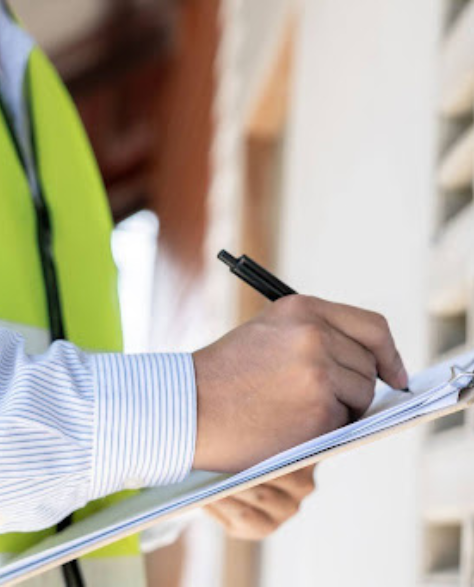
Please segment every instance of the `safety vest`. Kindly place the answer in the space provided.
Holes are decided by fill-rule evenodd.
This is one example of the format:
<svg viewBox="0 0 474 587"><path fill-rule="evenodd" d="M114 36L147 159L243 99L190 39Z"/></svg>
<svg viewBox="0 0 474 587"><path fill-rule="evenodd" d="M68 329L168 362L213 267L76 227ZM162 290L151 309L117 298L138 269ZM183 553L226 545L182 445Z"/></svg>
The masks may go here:
<svg viewBox="0 0 474 587"><path fill-rule="evenodd" d="M35 165L36 190L33 186L4 106L0 108L0 324L25 336L27 350L33 353L44 352L54 338L64 338L89 351L121 351L122 341L117 286L117 272L112 257L110 245L112 222L101 177L89 143L72 101L49 61L36 46L31 53L24 73L23 88L29 115ZM80 563L88 585L138 586L144 582L138 535L99 550ZM56 530L52 529L34 533L13 533L0 536L0 551L2 558L25 550ZM77 521L129 495L130 491L92 502L72 516ZM46 578L34 584L61 584Z"/></svg>

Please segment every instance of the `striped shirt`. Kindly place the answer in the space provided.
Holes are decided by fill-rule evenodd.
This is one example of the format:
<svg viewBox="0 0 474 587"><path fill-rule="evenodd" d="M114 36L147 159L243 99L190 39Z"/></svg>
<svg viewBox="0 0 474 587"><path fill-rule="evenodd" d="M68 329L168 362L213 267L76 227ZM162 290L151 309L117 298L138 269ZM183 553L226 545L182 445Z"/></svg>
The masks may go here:
<svg viewBox="0 0 474 587"><path fill-rule="evenodd" d="M188 354L150 354L134 355L85 353L69 342L60 341L53 343L45 354L30 356L25 352L23 338L7 329L0 327L0 533L12 531L33 531L51 526L92 500L126 489L177 483L184 479L190 471L194 456L196 428L196 388L192 357Z"/></svg>
<svg viewBox="0 0 474 587"><path fill-rule="evenodd" d="M23 338L9 330L0 327L0 533L12 531L32 531L52 526L90 501L124 489L175 483L183 479L189 472L193 463L196 427L196 392L192 357L186 354L151 354L147 355L89 354L66 342L55 342L44 355L30 356L26 353ZM0 93L23 155L30 184L34 187L36 180L33 167L27 111L24 101L23 77L35 41L8 16L4 0L0 0Z"/></svg>

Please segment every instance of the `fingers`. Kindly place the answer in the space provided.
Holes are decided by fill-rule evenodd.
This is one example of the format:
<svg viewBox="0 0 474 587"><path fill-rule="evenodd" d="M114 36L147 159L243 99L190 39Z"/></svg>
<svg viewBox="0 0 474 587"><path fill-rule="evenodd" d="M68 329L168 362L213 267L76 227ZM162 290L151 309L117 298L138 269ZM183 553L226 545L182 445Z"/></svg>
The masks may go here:
<svg viewBox="0 0 474 587"><path fill-rule="evenodd" d="M336 395L339 401L351 409L353 417L358 418L367 410L373 400L377 376L377 367L374 355L355 341L336 330L332 330L331 335L332 339L330 349L333 359L339 368L333 382Z"/></svg>
<svg viewBox="0 0 474 587"><path fill-rule="evenodd" d="M208 505L204 508L206 512L228 529L230 529L231 523L231 519L225 516L221 509L222 509L222 505L226 500L231 498L227 498L225 499Z"/></svg>
<svg viewBox="0 0 474 587"><path fill-rule="evenodd" d="M330 335L331 339L329 349L331 355L334 361L341 367L354 371L367 379L371 384L375 384L377 376L377 365L375 357L371 352L353 339L349 338L337 330L331 328Z"/></svg>
<svg viewBox="0 0 474 587"><path fill-rule="evenodd" d="M314 298L313 306L318 315L324 318L335 328L347 336L358 342L374 354L376 361L378 374L386 383L395 388L405 388L408 384L408 375L394 342L389 326L385 318L378 314L346 305L336 304Z"/></svg>
<svg viewBox="0 0 474 587"><path fill-rule="evenodd" d="M250 505L234 497L230 497L206 507L208 512L225 526L230 534L236 537L252 540L258 540L267 536L276 530L280 524L261 509L257 509Z"/></svg>
<svg viewBox="0 0 474 587"><path fill-rule="evenodd" d="M283 477L246 490L236 496L230 497L210 505L206 507L206 511L226 528L229 534L242 539L259 540L269 535L298 512L301 503L314 489L314 465Z"/></svg>
<svg viewBox="0 0 474 587"><path fill-rule="evenodd" d="M252 488L243 492L236 497L237 500L254 508L264 513L272 519L280 523L282 523L297 513L299 509L299 501L295 497L279 488L268 484L262 484L262 485Z"/></svg>
<svg viewBox="0 0 474 587"><path fill-rule="evenodd" d="M371 381L355 371L341 367L339 367L334 376L333 386L334 392L338 400L348 408L352 412L354 417L358 418L364 414L371 404L374 397L375 387L375 379Z"/></svg>
<svg viewBox="0 0 474 587"><path fill-rule="evenodd" d="M272 480L267 483L269 485L278 488L291 496L300 502L314 491L316 486L314 478L314 474L315 466L306 467L295 472Z"/></svg>

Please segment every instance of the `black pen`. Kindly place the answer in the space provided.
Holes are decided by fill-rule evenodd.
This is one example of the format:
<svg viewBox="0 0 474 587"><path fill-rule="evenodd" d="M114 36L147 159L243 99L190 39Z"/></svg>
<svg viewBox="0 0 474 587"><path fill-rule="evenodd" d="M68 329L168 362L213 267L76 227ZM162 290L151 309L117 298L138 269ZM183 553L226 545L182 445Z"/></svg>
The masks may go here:
<svg viewBox="0 0 474 587"><path fill-rule="evenodd" d="M297 294L297 292L284 283L249 257L245 255L236 258L225 250L221 250L218 255L218 259L225 263L230 269L230 271L244 281L254 289L271 301L275 301L283 297L290 295ZM410 392L409 387L399 391Z"/></svg>

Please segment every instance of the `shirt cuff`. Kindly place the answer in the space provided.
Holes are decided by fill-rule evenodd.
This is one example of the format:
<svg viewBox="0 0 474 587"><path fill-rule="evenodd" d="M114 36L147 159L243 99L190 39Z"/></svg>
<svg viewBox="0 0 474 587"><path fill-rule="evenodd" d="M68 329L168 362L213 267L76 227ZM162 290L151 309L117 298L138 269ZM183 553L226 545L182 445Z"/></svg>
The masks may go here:
<svg viewBox="0 0 474 587"><path fill-rule="evenodd" d="M95 441L90 500L123 490L181 482L189 473L193 464L196 436L197 419L196 414L196 387L193 360L191 354L147 354L133 355L111 354L89 354L95 381L96 402L95 423Z"/></svg>

